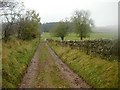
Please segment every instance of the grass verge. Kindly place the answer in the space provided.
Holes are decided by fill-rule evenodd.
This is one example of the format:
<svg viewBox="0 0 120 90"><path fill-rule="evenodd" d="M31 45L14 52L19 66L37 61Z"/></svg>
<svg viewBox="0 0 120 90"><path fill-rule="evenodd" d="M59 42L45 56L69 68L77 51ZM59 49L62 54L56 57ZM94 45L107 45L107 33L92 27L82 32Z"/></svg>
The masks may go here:
<svg viewBox="0 0 120 90"><path fill-rule="evenodd" d="M38 45L38 41L39 40L35 39L31 41L25 41L16 39L12 39L14 40L11 40L6 43L3 42L2 45L3 45L2 50L2 87L5 88L14 88L18 87L18 86L20 83L24 73L34 53L34 52Z"/></svg>
<svg viewBox="0 0 120 90"><path fill-rule="evenodd" d="M118 62L115 60L109 61L104 59L98 58L100 57L95 57L87 55L83 52L79 52L81 51L75 49L71 49L68 47L62 47L59 45L56 46L54 43L49 43L49 44L51 47L58 55L63 61L65 63L76 73L84 79L87 83L95 88L117 88L118 86Z"/></svg>

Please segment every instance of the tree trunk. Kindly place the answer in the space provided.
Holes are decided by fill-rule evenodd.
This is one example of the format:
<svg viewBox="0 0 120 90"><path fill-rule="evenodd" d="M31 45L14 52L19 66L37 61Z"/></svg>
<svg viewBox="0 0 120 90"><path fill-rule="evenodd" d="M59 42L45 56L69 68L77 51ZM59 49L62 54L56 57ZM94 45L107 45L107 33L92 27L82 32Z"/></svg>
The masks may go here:
<svg viewBox="0 0 120 90"><path fill-rule="evenodd" d="M64 37L61 37L62 42L64 39Z"/></svg>
<svg viewBox="0 0 120 90"><path fill-rule="evenodd" d="M19 27L18 33L18 37L20 40L21 36L21 29Z"/></svg>
<svg viewBox="0 0 120 90"><path fill-rule="evenodd" d="M82 41L83 39L82 35L81 37L80 37Z"/></svg>
<svg viewBox="0 0 120 90"><path fill-rule="evenodd" d="M83 35L81 34L83 34L81 30L80 37L80 39L83 40Z"/></svg>

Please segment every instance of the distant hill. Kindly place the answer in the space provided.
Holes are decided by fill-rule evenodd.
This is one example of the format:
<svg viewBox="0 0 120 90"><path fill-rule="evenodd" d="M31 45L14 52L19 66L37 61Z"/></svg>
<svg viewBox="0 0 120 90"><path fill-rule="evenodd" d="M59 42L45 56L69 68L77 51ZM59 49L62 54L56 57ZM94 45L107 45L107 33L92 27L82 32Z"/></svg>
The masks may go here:
<svg viewBox="0 0 120 90"><path fill-rule="evenodd" d="M97 32L108 33L118 33L118 26L116 25L117 26L113 25L115 26L108 26L100 27L96 27L92 29L93 32Z"/></svg>
<svg viewBox="0 0 120 90"><path fill-rule="evenodd" d="M42 32L49 32L54 26L58 24L58 22L50 22L46 23L43 23L41 26ZM68 23L69 27L69 31L68 29L69 32L73 32L73 28L71 24L72 23Z"/></svg>
<svg viewBox="0 0 120 90"><path fill-rule="evenodd" d="M47 23L43 23L41 27L43 33L44 32L48 32L58 23L56 22L51 22Z"/></svg>
<svg viewBox="0 0 120 90"><path fill-rule="evenodd" d="M114 33L118 34L118 26L116 25L112 25L110 26L106 26L96 27L92 29L93 32L106 33ZM46 23L43 23L41 26L42 32L49 32L54 26L58 24L58 22L50 22ZM73 25L72 27L71 23L69 23L69 32L73 32L74 30L73 29Z"/></svg>

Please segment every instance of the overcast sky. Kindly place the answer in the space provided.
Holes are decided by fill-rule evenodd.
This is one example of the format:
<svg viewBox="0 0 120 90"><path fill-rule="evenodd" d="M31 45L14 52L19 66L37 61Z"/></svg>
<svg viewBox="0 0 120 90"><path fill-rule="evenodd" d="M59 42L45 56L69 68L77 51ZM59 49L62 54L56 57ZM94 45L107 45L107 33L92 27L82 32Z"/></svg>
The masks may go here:
<svg viewBox="0 0 120 90"><path fill-rule="evenodd" d="M89 10L91 12L91 16L94 21L96 26L102 26L113 25L117 25L118 23L118 1L120 0L24 0L24 1L26 8L28 8L36 10L38 12L39 12L41 18L41 22L43 23L50 22L56 22L66 18L66 17L69 18L72 16L74 11L76 10L80 10L84 9L85 10Z"/></svg>

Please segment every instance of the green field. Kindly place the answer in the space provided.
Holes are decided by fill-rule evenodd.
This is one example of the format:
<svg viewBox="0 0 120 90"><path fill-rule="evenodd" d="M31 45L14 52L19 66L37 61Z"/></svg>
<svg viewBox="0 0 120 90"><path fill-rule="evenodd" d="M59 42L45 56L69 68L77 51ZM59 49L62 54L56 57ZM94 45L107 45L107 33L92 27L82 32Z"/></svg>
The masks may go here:
<svg viewBox="0 0 120 90"><path fill-rule="evenodd" d="M117 39L117 34L115 33L102 33L95 32L91 33L89 38L84 38L87 39L92 39L90 40L95 39ZM50 33L43 32L42 34L42 38L43 38L46 39L44 38L48 39L61 40L59 37L55 37ZM80 38L74 33L69 33L65 38L65 40L80 40Z"/></svg>

